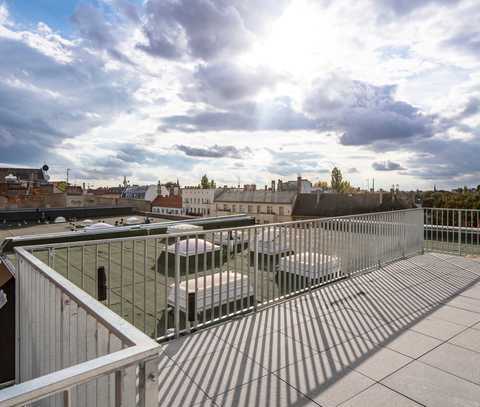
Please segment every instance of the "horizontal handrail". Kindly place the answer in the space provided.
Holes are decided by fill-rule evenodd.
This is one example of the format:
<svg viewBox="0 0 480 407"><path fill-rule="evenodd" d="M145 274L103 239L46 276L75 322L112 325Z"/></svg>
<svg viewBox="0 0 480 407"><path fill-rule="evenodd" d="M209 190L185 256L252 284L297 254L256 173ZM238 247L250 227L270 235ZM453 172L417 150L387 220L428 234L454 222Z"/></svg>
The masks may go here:
<svg viewBox="0 0 480 407"><path fill-rule="evenodd" d="M28 403L41 399L48 396L52 396L61 392L67 390L73 386L79 385L105 375L152 357L158 355L158 344L154 340L155 346L141 345L137 345L66 368L13 386L0 391L0 407L11 407Z"/></svg>
<svg viewBox="0 0 480 407"><path fill-rule="evenodd" d="M243 226L204 230L153 235L149 236L139 236L119 238L93 240L62 243L57 243L37 245L23 246L28 251L37 249L60 248L86 246L95 246L112 242L125 242L150 240L190 236L193 237L204 235L206 233L215 233L228 232L234 230L239 231L237 232L260 229L267 227L286 227L298 225L305 225L315 223L322 223L332 221L347 220L362 217L375 217L395 213L418 212L422 212L424 208L410 208L408 209L390 211L374 212L359 214L328 217L307 219L293 221Z"/></svg>

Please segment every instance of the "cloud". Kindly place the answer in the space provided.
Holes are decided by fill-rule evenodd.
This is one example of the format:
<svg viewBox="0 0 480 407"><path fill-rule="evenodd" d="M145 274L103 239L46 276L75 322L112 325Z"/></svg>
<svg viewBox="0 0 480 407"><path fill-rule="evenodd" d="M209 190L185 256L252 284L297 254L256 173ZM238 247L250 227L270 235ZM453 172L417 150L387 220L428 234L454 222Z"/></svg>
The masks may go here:
<svg viewBox="0 0 480 407"><path fill-rule="evenodd" d="M121 40L120 25L114 25L106 19L103 13L98 9L89 4L82 3L77 8L71 18L80 32L82 39L86 41L97 49L104 50L113 58L125 63L132 64L132 61L123 53L117 48ZM121 10L127 13L128 18L134 18L133 14L134 10L132 5L125 4L121 1Z"/></svg>
<svg viewBox="0 0 480 407"><path fill-rule="evenodd" d="M385 10L392 12L395 16L403 16L409 14L413 11L417 9L432 5L439 6L449 6L453 5L458 4L460 0L374 0L374 5L379 6Z"/></svg>
<svg viewBox="0 0 480 407"><path fill-rule="evenodd" d="M267 171L275 175L284 176L296 176L300 174L312 174L327 173L330 171L322 165L323 163L319 154L315 152L295 151L284 151L280 152L275 150L267 149L271 155L273 160L271 164L267 166Z"/></svg>
<svg viewBox="0 0 480 407"><path fill-rule="evenodd" d="M387 160L388 161L378 162L374 162L371 166L377 171L397 171L406 169L404 168L398 163Z"/></svg>
<svg viewBox="0 0 480 407"><path fill-rule="evenodd" d="M347 171L348 174L354 174L359 173L359 170L357 168L353 167L352 168L348 168Z"/></svg>
<svg viewBox="0 0 480 407"><path fill-rule="evenodd" d="M212 63L198 65L194 73L193 84L184 88L184 98L191 101L199 101L220 107L248 100L266 88L272 88L280 78L267 67L246 67L235 64L229 61L223 61Z"/></svg>
<svg viewBox="0 0 480 407"><path fill-rule="evenodd" d="M305 101L304 108L318 123L325 130L333 130L342 132L340 143L346 145L369 145L402 144L410 142L412 138L427 138L433 135L434 121L432 117L424 115L419 109L405 102L395 100L394 95L396 87L391 85L376 86L369 83L341 77L337 75L333 75L317 81Z"/></svg>
<svg viewBox="0 0 480 407"><path fill-rule="evenodd" d="M278 16L282 11L286 3L285 1L275 1L271 0L259 3L252 0L234 0L230 1L216 0L147 0L145 7L146 18L142 29L146 39L145 43L138 44L138 47L151 55L169 59L181 59L187 57L207 61L222 57L230 57L250 47L254 40L256 33L264 27L270 17Z"/></svg>
<svg viewBox="0 0 480 407"><path fill-rule="evenodd" d="M309 118L301 112L294 109L292 102L289 98L281 98L260 104L254 103L247 103L229 106L229 110L217 111L208 111L190 112L189 114L181 115L168 116L162 119L162 125L159 126L159 130L163 131L174 130L185 132L236 130L254 131L263 130L280 130L287 131L311 129L316 129L317 125L316 121Z"/></svg>
<svg viewBox="0 0 480 407"><path fill-rule="evenodd" d="M45 26L40 26L37 32L16 31L4 27L0 34L0 55L8 55L0 65L0 132L2 140L7 142L0 150L0 162L39 163L45 160L50 162L58 158L54 150L66 139L80 135L98 126L108 123L119 114L133 108L132 92L139 86L137 79L119 70L106 71L103 60L48 30Z"/></svg>
<svg viewBox="0 0 480 407"><path fill-rule="evenodd" d="M221 146L219 145L215 145L208 147L193 147L185 145L176 145L177 150L184 152L188 156L194 157L211 158L234 158L238 159L242 157L247 154L251 154L252 152L249 147L243 148L238 148L234 146L230 145Z"/></svg>

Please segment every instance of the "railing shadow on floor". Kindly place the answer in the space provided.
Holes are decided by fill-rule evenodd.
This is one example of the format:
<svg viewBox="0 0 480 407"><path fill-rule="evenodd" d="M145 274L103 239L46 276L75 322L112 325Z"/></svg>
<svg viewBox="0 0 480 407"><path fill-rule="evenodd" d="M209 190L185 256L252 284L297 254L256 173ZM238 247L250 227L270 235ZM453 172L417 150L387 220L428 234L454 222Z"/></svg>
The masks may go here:
<svg viewBox="0 0 480 407"><path fill-rule="evenodd" d="M361 370L362 365L415 325L431 316L449 301L480 281L480 275L449 262L444 258L429 254L433 263L422 264L423 256L399 261L367 274L332 284L245 318L209 329L210 333L193 334L166 346L171 350L172 363L178 366L192 382L191 391L205 391L210 398L230 389L233 399L242 392L256 398L261 397L274 405L282 399L292 406L302 406L323 393L355 370ZM162 386L160 382L160 404L168 401L169 405L182 405L184 389L170 389L168 400L162 397ZM267 382L265 394L256 394L257 379L263 375ZM193 352L191 357L178 358L180 352L185 351L189 346ZM276 391L280 385L291 390L292 394L280 394ZM275 382L279 378L293 386L289 387ZM258 362L266 369L260 371L253 361ZM307 381L299 387L294 384L300 381ZM184 382L180 381L175 385L184 386ZM382 378L371 378L374 383Z"/></svg>

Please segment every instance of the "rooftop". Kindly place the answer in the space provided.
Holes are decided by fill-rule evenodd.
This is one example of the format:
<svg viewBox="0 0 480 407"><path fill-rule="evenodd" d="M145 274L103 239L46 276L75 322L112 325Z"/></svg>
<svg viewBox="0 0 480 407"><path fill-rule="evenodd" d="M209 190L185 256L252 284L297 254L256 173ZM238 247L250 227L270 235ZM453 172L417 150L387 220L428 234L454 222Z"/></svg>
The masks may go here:
<svg viewBox="0 0 480 407"><path fill-rule="evenodd" d="M339 282L253 314L162 345L159 378L159 405L172 406L206 405L211 406L356 406L480 406L480 259L440 254L425 254L396 262L373 272Z"/></svg>
<svg viewBox="0 0 480 407"><path fill-rule="evenodd" d="M172 406L463 406L480 406L480 211L474 210L415 209L263 225L238 226L113 239L16 247L16 275L19 308L17 333L17 384L0 392L0 405L11 407L41 399L63 405L59 399L74 400L75 405L99 406L138 405L143 407ZM262 250L273 239L272 251ZM189 255L182 255L182 246Z"/></svg>
<svg viewBox="0 0 480 407"><path fill-rule="evenodd" d="M263 203L267 204L271 203L282 204L293 204L295 200L297 193L296 191L273 191L269 190L243 191L245 190L231 191L227 190L219 193L215 200L217 202L234 202L257 203Z"/></svg>

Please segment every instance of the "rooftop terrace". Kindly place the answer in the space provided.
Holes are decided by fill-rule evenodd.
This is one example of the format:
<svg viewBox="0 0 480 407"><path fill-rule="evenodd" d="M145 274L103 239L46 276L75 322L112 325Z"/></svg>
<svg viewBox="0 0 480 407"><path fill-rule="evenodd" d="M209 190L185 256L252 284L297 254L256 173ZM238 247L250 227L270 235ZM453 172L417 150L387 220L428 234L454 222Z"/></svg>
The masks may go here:
<svg viewBox="0 0 480 407"><path fill-rule="evenodd" d="M336 283L253 314L162 345L159 378L159 405L172 406L356 406L480 406L480 260L441 254L426 254L395 262L370 273Z"/></svg>
<svg viewBox="0 0 480 407"><path fill-rule="evenodd" d="M164 235L16 248L17 260L18 326L17 385L0 392L0 407L31 404L35 406L266 406L480 406L480 215L480 211L415 209L411 210L212 230L192 230Z"/></svg>

